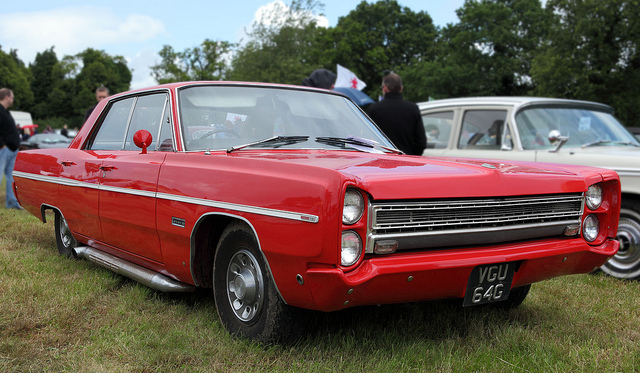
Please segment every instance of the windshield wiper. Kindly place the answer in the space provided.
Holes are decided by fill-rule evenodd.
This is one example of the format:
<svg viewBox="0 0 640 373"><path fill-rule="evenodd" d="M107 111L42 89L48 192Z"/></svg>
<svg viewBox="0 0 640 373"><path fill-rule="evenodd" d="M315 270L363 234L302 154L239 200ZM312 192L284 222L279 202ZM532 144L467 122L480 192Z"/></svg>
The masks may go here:
<svg viewBox="0 0 640 373"><path fill-rule="evenodd" d="M317 137L314 141L325 144L339 147L344 148L348 146L353 149L364 152L379 152L376 148L381 149L385 151L397 154L403 154L401 151L381 145L377 142L372 140L362 138L354 137L341 138L335 137Z"/></svg>
<svg viewBox="0 0 640 373"><path fill-rule="evenodd" d="M607 140L599 140L592 142L588 143L581 146L583 148L594 146L606 143L611 143L617 145L622 145L640 147L640 145L631 142Z"/></svg>
<svg viewBox="0 0 640 373"><path fill-rule="evenodd" d="M278 147L286 145L294 144L300 142L304 142L308 140L309 136L275 136L273 137L264 139L250 143L242 145L235 146L228 148L226 152L229 153L233 151L242 149L248 147L259 145L269 144L274 147Z"/></svg>

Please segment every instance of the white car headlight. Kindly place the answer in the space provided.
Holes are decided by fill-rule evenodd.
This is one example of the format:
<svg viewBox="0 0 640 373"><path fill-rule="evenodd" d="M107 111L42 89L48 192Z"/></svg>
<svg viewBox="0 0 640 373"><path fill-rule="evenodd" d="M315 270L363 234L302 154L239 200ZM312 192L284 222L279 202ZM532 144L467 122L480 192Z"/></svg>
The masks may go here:
<svg viewBox="0 0 640 373"><path fill-rule="evenodd" d="M344 224L350 225L356 223L362 216L364 212L364 199L361 193L357 191L352 189L348 189L345 194L344 200L343 211L343 215L342 220Z"/></svg>
<svg viewBox="0 0 640 373"><path fill-rule="evenodd" d="M596 215L591 214L586 217L583 223L583 235L585 239L589 242L593 241L598 237L599 233L599 220Z"/></svg>
<svg viewBox="0 0 640 373"><path fill-rule="evenodd" d="M586 201L587 207L591 210L595 210L599 208L602 202L603 198L603 193L602 188L600 184L594 184L589 187L586 193Z"/></svg>
<svg viewBox="0 0 640 373"><path fill-rule="evenodd" d="M341 248L341 265L347 267L352 265L356 263L359 259L362 252L362 241L357 233L353 231L345 231L342 233Z"/></svg>

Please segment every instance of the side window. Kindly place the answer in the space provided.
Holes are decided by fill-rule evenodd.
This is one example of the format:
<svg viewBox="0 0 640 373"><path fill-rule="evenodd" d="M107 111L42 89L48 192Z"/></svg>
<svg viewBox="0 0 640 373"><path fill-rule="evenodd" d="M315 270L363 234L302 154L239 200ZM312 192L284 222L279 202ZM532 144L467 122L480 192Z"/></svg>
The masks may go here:
<svg viewBox="0 0 640 373"><path fill-rule="evenodd" d="M106 116L102 122L89 148L92 150L121 150L123 146L127 125L131 111L132 106L134 102L134 98L127 98L127 99L115 102L110 107Z"/></svg>
<svg viewBox="0 0 640 373"><path fill-rule="evenodd" d="M163 93L161 94L156 94L141 96L137 99L127 134L124 150L140 150L133 142L133 135L140 130L146 130L150 132L153 138L152 142L148 147L149 150L155 150L156 148L158 137L163 119L163 115L165 108L165 104L167 100L167 95Z"/></svg>
<svg viewBox="0 0 640 373"><path fill-rule="evenodd" d="M443 111L445 112L430 113L423 116L423 122L427 139L427 148L446 148L449 140L453 124L454 112L452 111Z"/></svg>
<svg viewBox="0 0 640 373"><path fill-rule="evenodd" d="M467 110L464 114L462 129L458 143L458 149L469 149L502 150L511 150L513 147L512 138L506 121L507 111L499 110Z"/></svg>
<svg viewBox="0 0 640 373"><path fill-rule="evenodd" d="M174 151L173 142L172 130L171 111L171 106L168 100L165 104L165 108L162 117L162 121L161 125L160 132L157 137L159 139L158 144L157 151Z"/></svg>

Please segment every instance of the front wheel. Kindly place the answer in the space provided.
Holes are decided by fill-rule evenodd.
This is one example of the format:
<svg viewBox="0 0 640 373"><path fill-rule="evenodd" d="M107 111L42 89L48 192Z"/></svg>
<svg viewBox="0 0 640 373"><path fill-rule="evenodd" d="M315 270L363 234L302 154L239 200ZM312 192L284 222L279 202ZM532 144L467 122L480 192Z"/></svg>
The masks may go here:
<svg viewBox="0 0 640 373"><path fill-rule="evenodd" d="M530 284L510 289L509 297L506 300L498 302L491 303L487 304L495 308L504 309L512 309L520 306L527 296L530 290L531 286Z"/></svg>
<svg viewBox="0 0 640 373"><path fill-rule="evenodd" d="M77 246L77 242L73 236L65 219L59 211L55 211L55 230L56 242L58 250L60 254L67 257L72 258L74 257L74 251L73 249Z"/></svg>
<svg viewBox="0 0 640 373"><path fill-rule="evenodd" d="M623 200L620 215L618 230L616 238L620 243L619 252L600 268L605 273L611 276L619 278L636 280L640 278L640 202L631 200L631 201Z"/></svg>
<svg viewBox="0 0 640 373"><path fill-rule="evenodd" d="M260 251L254 233L243 223L232 223L223 233L216 250L213 269L213 292L219 317L225 328L232 334L255 340L262 343L283 342L298 338L303 329L305 311L286 305L277 292L272 278Z"/></svg>

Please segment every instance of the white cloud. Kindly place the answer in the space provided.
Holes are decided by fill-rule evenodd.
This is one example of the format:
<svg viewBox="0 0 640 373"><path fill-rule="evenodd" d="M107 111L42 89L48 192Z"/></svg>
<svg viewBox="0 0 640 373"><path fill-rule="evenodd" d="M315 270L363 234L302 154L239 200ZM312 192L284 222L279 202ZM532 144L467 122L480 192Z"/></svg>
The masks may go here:
<svg viewBox="0 0 640 373"><path fill-rule="evenodd" d="M81 7L63 8L47 11L15 13L0 15L0 43L5 51L17 48L19 57L27 63L32 62L36 54L54 46L59 57L76 54L88 48L103 49L114 44L140 43L151 39L165 32L165 27L162 22L146 15L131 14L121 18L107 8L88 6Z"/></svg>
<svg viewBox="0 0 640 373"><path fill-rule="evenodd" d="M127 64L132 70L132 80L130 88L135 89L143 88L153 86L157 84L151 75L151 66L155 65L160 59L157 53L150 48L145 48L136 54L131 58L127 58Z"/></svg>

